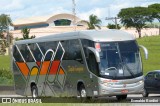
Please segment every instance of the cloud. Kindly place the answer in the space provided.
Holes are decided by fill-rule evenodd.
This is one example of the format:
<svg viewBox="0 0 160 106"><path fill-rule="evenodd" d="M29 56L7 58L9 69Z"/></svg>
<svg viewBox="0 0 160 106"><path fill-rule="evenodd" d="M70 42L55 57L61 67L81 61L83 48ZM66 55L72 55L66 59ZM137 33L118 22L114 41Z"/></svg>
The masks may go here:
<svg viewBox="0 0 160 106"><path fill-rule="evenodd" d="M23 2L22 4L22 0L9 0L5 1L7 0L2 0L0 4L1 6L2 7L3 5L3 8L1 8L0 12L1 10L1 12L4 11L14 11L19 9L23 9L24 7Z"/></svg>
<svg viewBox="0 0 160 106"><path fill-rule="evenodd" d="M34 16L41 16L59 13L72 13L72 0L1 0L0 5L4 7L0 9L0 14L4 13L6 14L10 14L10 15L13 21L19 18L22 18ZM108 22L113 22L111 21L107 21L106 22L105 17L113 17L117 16L117 15L122 8L125 8L139 6L146 6L150 4L156 3L160 3L160 1L158 0L88 0L90 1L84 0L75 0L76 4L76 10L77 16L78 16L83 19L88 20L89 15L94 14L98 16L102 21L104 25Z"/></svg>

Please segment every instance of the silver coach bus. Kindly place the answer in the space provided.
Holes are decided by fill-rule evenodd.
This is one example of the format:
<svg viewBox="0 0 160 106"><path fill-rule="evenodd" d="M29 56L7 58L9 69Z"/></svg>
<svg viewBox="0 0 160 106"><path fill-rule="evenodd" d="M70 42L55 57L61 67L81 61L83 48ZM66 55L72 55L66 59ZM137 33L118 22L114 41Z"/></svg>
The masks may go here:
<svg viewBox="0 0 160 106"><path fill-rule="evenodd" d="M144 87L142 67L142 63L140 54L139 47L143 48L146 58L148 54L147 49L143 46L138 46L138 45L133 35L127 33L119 30L92 30L88 31L84 31L65 33L53 35L27 40L16 41L13 47L13 63L12 67L14 75L15 86L15 90L17 94L28 96L31 95L34 97L41 96L52 96L56 97L63 96L78 96L82 98L85 97L115 96L119 99L126 99L128 94L142 93Z"/></svg>

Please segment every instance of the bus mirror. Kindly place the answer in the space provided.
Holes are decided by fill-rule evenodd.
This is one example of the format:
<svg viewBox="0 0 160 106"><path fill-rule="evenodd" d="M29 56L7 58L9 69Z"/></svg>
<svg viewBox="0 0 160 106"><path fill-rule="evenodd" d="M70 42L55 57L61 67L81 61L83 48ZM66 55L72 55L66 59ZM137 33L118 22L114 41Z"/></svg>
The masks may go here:
<svg viewBox="0 0 160 106"><path fill-rule="evenodd" d="M86 47L93 52L96 58L96 60L99 64L100 60L100 56L99 53L95 48L91 47Z"/></svg>
<svg viewBox="0 0 160 106"><path fill-rule="evenodd" d="M148 59L148 52L147 48L142 45L139 45L139 48L140 46L143 50L145 54L145 59Z"/></svg>

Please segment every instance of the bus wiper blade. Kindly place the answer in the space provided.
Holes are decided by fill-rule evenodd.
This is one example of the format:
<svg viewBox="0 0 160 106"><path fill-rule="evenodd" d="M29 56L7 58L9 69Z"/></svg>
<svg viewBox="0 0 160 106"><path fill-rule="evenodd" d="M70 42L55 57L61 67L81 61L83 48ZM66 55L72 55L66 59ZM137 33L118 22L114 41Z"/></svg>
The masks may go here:
<svg viewBox="0 0 160 106"><path fill-rule="evenodd" d="M135 78L134 74L129 67L128 67L126 62L123 62L126 67L128 71L132 76L133 77Z"/></svg>
<svg viewBox="0 0 160 106"><path fill-rule="evenodd" d="M116 67L110 67L104 70L114 70L114 74L115 72L114 76L111 77L115 78L117 77L116 74L117 70L118 71Z"/></svg>

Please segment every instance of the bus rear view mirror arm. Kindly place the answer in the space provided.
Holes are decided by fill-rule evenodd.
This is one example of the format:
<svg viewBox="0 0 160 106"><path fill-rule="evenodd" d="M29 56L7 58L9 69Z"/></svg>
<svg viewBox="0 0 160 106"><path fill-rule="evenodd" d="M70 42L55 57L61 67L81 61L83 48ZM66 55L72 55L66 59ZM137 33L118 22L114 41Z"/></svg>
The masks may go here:
<svg viewBox="0 0 160 106"><path fill-rule="evenodd" d="M95 48L91 47L86 47L93 52L95 56L97 62L99 63L100 61L100 57L99 53Z"/></svg>
<svg viewBox="0 0 160 106"><path fill-rule="evenodd" d="M140 46L143 50L145 54L145 59L148 59L148 52L147 48L142 45L139 45L139 48Z"/></svg>

